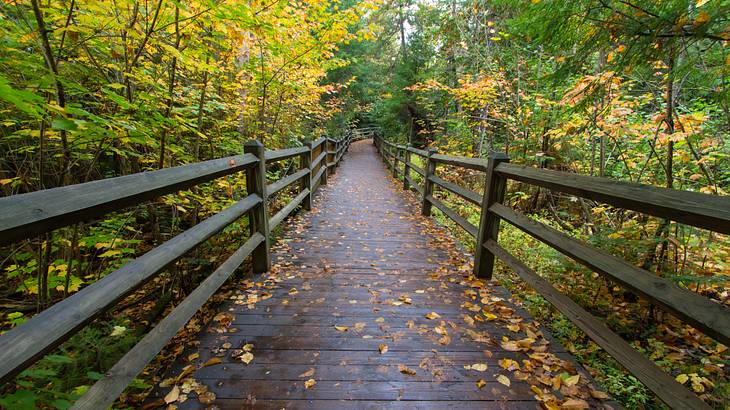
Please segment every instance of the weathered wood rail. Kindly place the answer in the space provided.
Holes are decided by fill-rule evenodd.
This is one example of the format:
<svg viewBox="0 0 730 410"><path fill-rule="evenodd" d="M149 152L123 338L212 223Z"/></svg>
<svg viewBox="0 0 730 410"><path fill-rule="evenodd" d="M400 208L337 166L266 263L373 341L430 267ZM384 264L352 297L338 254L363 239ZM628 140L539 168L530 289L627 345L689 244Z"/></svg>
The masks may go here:
<svg viewBox="0 0 730 410"><path fill-rule="evenodd" d="M251 254L253 271L259 273L270 269L270 232L299 207L310 211L313 194L335 169L353 139L353 133L349 133L339 139L321 138L300 147L267 152L259 141L246 143L244 154L188 165L0 198L0 245L16 242L62 227L85 221L167 194L183 190L204 182L245 171L247 196L215 215L208 218L69 297L45 310L21 325L0 336L0 380L5 383L66 340L91 321L110 309L126 296L147 283L168 266L242 216L249 215L250 237L167 316L156 326L75 403L75 409L100 409L109 407L143 368L188 321L193 315L225 282ZM268 164L295 158L299 159L300 169L272 183L267 183L266 168ZM297 183L299 193L275 215L269 215L268 203L271 196Z"/></svg>
<svg viewBox="0 0 730 410"><path fill-rule="evenodd" d="M724 234L730 234L730 198L655 187L510 164L507 155L495 152L486 159L449 156L436 153L435 149L423 150L393 143L376 134L374 143L383 160L392 171L395 178L402 179L404 188L416 190L422 196L422 213L429 216L433 205L476 239L474 273L481 278L492 278L495 257L500 259L668 405L678 409L706 409L711 408L610 329L601 321L582 308L498 244L499 223L502 219L612 281L620 284L721 343L730 346L730 310L714 302L612 255L590 246L544 224L538 222L503 204L509 179L581 197ZM436 167L441 164L485 172L485 190L481 194L438 177ZM480 226L475 226L434 196L435 187L446 190L481 208ZM422 158L426 165L422 169L411 161L414 154ZM422 176L424 183L420 187L412 177L412 170Z"/></svg>

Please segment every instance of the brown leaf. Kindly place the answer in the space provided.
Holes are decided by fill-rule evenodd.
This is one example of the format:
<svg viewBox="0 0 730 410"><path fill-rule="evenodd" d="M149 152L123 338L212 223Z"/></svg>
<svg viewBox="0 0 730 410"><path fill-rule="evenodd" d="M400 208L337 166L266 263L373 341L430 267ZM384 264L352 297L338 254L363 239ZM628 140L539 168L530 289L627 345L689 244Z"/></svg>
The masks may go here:
<svg viewBox="0 0 730 410"><path fill-rule="evenodd" d="M580 410L587 409L590 407L588 402L584 400L580 399L570 398L561 404L561 409L572 410Z"/></svg>
<svg viewBox="0 0 730 410"><path fill-rule="evenodd" d="M210 404L216 399L216 395L212 392L210 391L206 391L203 393L198 395L198 401L202 404Z"/></svg>
<svg viewBox="0 0 730 410"><path fill-rule="evenodd" d="M304 372L298 376L299 378L310 377L314 375L316 370L314 369L316 368L310 368L310 369Z"/></svg>
<svg viewBox="0 0 730 410"><path fill-rule="evenodd" d="M414 376L416 375L416 371L406 366L407 365L400 364L398 367L398 368L401 373L409 375Z"/></svg>

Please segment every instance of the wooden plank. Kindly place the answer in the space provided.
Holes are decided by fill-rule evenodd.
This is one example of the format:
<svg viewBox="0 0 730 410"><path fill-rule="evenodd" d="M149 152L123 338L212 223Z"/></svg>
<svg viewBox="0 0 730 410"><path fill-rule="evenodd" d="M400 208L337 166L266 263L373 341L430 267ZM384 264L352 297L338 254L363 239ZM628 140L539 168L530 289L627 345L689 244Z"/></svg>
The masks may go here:
<svg viewBox="0 0 730 410"><path fill-rule="evenodd" d="M308 151L308 147L305 146L301 147L297 147L285 149L270 151L265 151L265 162L270 163L280 161L294 157L302 154Z"/></svg>
<svg viewBox="0 0 730 410"><path fill-rule="evenodd" d="M269 224L270 229L274 229L292 212L297 208L310 192L308 190L304 190L295 197L289 203L270 219Z"/></svg>
<svg viewBox="0 0 730 410"><path fill-rule="evenodd" d="M315 169L325 157L327 154L327 152L323 150L312 162L312 169Z"/></svg>
<svg viewBox="0 0 730 410"><path fill-rule="evenodd" d="M487 160L482 158L473 158L465 157L449 156L441 154L437 154L432 157L435 162L443 164L482 171L485 171L487 167Z"/></svg>
<svg viewBox="0 0 730 410"><path fill-rule="evenodd" d="M428 201L434 205L443 213L451 219L456 223L463 229L472 236L475 238L478 232L478 228L469 222L464 218L460 215L448 207L447 205L435 198L431 194L427 198Z"/></svg>
<svg viewBox="0 0 730 410"><path fill-rule="evenodd" d="M239 410L248 408L252 406L259 409L279 410L283 409L338 410L378 410L387 409L392 410L417 409L440 410L483 410L487 408L497 408L501 410L535 410L535 405L533 401L498 400L486 401L474 401L416 400L403 401L367 400L347 400L339 399L333 400L311 399L282 399L272 400L248 398L244 399L216 399L215 408L221 410ZM176 407L179 410L196 409L201 406L193 398L183 403L178 403Z"/></svg>
<svg viewBox="0 0 730 410"><path fill-rule="evenodd" d="M426 157L428 156L428 152L424 150L418 149L414 147L407 147L407 149L408 151L416 154L422 157Z"/></svg>
<svg viewBox="0 0 730 410"><path fill-rule="evenodd" d="M106 373L104 378L98 381L78 400L74 404L72 409L81 410L85 409L92 410L109 408L117 398L132 381L167 343L192 317L229 278L232 274L264 239L260 233L256 233L248 240L209 276L168 315L128 352Z"/></svg>
<svg viewBox="0 0 730 410"><path fill-rule="evenodd" d="M242 200L180 234L76 293L45 310L21 325L0 336L0 343L4 348L0 350L0 381L5 382L46 353L64 341L87 323L105 311L124 297L146 283L158 273L190 250L211 237L261 203L261 198L256 195L250 195Z"/></svg>
<svg viewBox="0 0 730 410"><path fill-rule="evenodd" d="M538 222L501 204L494 204L490 209L500 217L525 232L567 255L591 269L620 283L713 338L726 345L730 345L730 310L705 297L681 288L671 281L634 266L624 260L589 246L565 234Z"/></svg>
<svg viewBox="0 0 730 410"><path fill-rule="evenodd" d="M447 181L435 175L429 176L429 179L441 187L451 192L472 203L477 205L481 205L482 200L482 196L475 192L468 189Z"/></svg>
<svg viewBox="0 0 730 410"><path fill-rule="evenodd" d="M414 170L422 176L424 176L426 175L426 171L424 169L419 167L415 165L411 162L409 162L409 167Z"/></svg>
<svg viewBox="0 0 730 410"><path fill-rule="evenodd" d="M512 179L609 204L620 208L624 208L725 234L730 234L730 197L711 195L688 191L684 191L581 175L570 173L506 164L501 164L496 169L498 173Z"/></svg>
<svg viewBox="0 0 730 410"><path fill-rule="evenodd" d="M79 222L91 220L107 213L125 208L153 198L182 190L227 175L244 170L259 161L254 155L247 154L212 160L193 164L95 181L0 198L0 245L11 243Z"/></svg>
<svg viewBox="0 0 730 410"><path fill-rule="evenodd" d="M316 191L321 182L321 179L323 175L326 170L326 166L322 166L317 174L312 178L314 189L314 191Z"/></svg>
<svg viewBox="0 0 730 410"><path fill-rule="evenodd" d="M513 381L509 388L497 382L489 382L481 389L477 388L474 381L464 382L418 382L414 381L404 382L376 382L318 381L314 388L306 389L303 384L305 379L296 382L269 380L233 380L219 385L213 384L214 380L203 380L218 399L246 399L253 396L258 400L274 400L282 398L308 400L384 400L398 402L442 400L447 401L482 401L488 409L488 403L506 402L512 398L533 397L528 383Z"/></svg>
<svg viewBox="0 0 730 410"><path fill-rule="evenodd" d="M641 353L637 351L627 342L613 332L605 325L566 296L559 292L548 282L496 243L490 239L485 243L485 247L494 254L512 269L524 280L584 332L670 407L680 409L709 409L712 408L663 371Z"/></svg>
<svg viewBox="0 0 730 410"><path fill-rule="evenodd" d="M309 175L309 169L303 169L295 173L282 178L275 182L267 186L267 195L271 196L283 189L305 177Z"/></svg>
<svg viewBox="0 0 730 410"><path fill-rule="evenodd" d="M314 149L318 147L327 140L326 139L325 137L321 137L312 142L312 149Z"/></svg>

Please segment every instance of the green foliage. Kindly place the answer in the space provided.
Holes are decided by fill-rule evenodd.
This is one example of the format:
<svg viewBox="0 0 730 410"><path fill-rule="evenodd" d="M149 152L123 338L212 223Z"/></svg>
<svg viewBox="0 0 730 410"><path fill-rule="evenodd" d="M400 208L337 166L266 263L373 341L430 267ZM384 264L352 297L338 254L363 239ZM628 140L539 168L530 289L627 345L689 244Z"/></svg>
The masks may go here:
<svg viewBox="0 0 730 410"><path fill-rule="evenodd" d="M0 406L7 409L29 410L44 407L54 408L62 410L70 407L75 399L81 396L92 383L102 377L102 373L118 360L138 341L139 337L130 327L131 323L129 319L119 317L100 322L95 325L84 328L51 354L47 355L30 368L22 372L15 380L15 387L10 391L6 385L6 393L0 397ZM137 379L131 388L143 389L149 387Z"/></svg>

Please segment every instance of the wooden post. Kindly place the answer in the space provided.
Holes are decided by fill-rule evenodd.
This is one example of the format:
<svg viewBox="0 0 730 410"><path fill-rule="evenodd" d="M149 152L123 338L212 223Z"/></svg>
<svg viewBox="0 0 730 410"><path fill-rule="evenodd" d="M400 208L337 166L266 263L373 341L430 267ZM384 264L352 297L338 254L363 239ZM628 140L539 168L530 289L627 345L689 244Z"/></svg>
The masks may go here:
<svg viewBox="0 0 730 410"><path fill-rule="evenodd" d="M259 159L258 163L254 166L248 169L246 173L246 183L248 194L255 194L262 198L262 203L254 208L249 214L250 222L251 234L257 232L264 236L265 240L255 248L252 254L252 265L254 273L262 273L268 271L271 266L271 260L269 246L269 240L270 234L269 230L267 206L265 150L261 142L256 140L247 142L244 146L244 152L253 154Z"/></svg>
<svg viewBox="0 0 730 410"><path fill-rule="evenodd" d="M326 168L323 173L321 185L327 185L327 182L330 171L328 165L330 157L329 150L330 152L330 140L327 136L322 144L321 144L323 152L325 152L325 157L322 159L321 166Z"/></svg>
<svg viewBox="0 0 730 410"><path fill-rule="evenodd" d="M302 208L308 211L312 209L313 192L312 191L313 184L312 183L312 169L311 165L313 160L312 155L313 151L312 146L312 142L310 141L305 144L309 150L300 156L300 165L302 169L308 169L308 175L302 178L300 186L300 190L309 189L309 193L304 199L302 203Z"/></svg>
<svg viewBox="0 0 730 410"><path fill-rule="evenodd" d="M396 180L398 177L397 173L398 167L398 148L397 144L392 146L393 153L392 168L393 176Z"/></svg>
<svg viewBox="0 0 730 410"><path fill-rule="evenodd" d="M410 162L412 158L411 153L407 148L411 145L405 146L404 151L404 168L403 185L403 189L407 191L410 189L410 185L409 181L410 175Z"/></svg>
<svg viewBox="0 0 730 410"><path fill-rule="evenodd" d="M435 174L436 168L436 163L431 159L432 155L436 153L436 148L430 148L427 150L426 165L425 169L426 173L424 180L424 187L422 201L422 215L427 216L431 216L431 210L432 204L427 198L433 194L433 182L429 180L431 176Z"/></svg>
<svg viewBox="0 0 730 410"><path fill-rule="evenodd" d="M474 275L480 278L491 279L493 273L494 261L495 256L483 246L486 241L491 239L496 242L498 238L500 218L489 211L489 207L496 203L502 203L504 199L506 188L506 178L500 176L495 172L495 168L501 163L505 162L509 162L509 157L505 154L500 152L489 154L487 168L485 172L485 186L481 209L481 215L476 245L474 268Z"/></svg>

